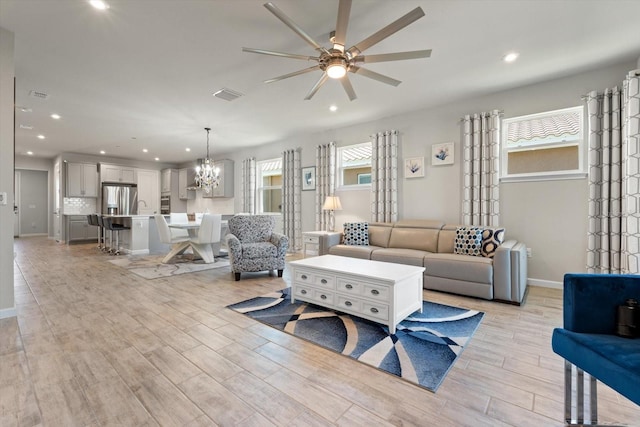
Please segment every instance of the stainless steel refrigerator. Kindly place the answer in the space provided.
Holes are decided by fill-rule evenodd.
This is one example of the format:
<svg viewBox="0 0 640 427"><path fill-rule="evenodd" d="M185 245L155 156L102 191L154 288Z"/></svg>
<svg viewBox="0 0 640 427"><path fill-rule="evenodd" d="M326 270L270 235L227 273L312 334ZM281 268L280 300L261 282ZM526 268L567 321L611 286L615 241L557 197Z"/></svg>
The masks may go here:
<svg viewBox="0 0 640 427"><path fill-rule="evenodd" d="M109 183L106 182L102 184L102 213L109 215L137 215L137 200L138 202L137 188L137 184L131 184Z"/></svg>

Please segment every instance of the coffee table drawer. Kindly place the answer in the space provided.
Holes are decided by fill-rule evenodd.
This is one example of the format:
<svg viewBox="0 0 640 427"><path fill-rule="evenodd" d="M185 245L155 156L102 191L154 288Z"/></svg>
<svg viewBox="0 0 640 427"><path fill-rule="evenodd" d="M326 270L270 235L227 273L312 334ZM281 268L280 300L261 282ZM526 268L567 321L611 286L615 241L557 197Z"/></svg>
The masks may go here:
<svg viewBox="0 0 640 427"><path fill-rule="evenodd" d="M322 287L330 289L335 289L336 278L333 275L303 271L296 270L295 276L294 280L299 283L304 283Z"/></svg>
<svg viewBox="0 0 640 427"><path fill-rule="evenodd" d="M363 291L363 296L381 301L388 302L390 301L390 288L386 286L365 284Z"/></svg>
<svg viewBox="0 0 640 427"><path fill-rule="evenodd" d="M361 295L364 291L365 283L357 281L345 279L346 278L337 278L337 291L343 292L355 295Z"/></svg>
<svg viewBox="0 0 640 427"><path fill-rule="evenodd" d="M363 300L362 307L362 311L363 315L369 316L385 321L389 320L389 309L388 305L371 303Z"/></svg>
<svg viewBox="0 0 640 427"><path fill-rule="evenodd" d="M298 286L294 287L293 289L294 296L306 299L313 299L314 291L316 291L312 288L298 285Z"/></svg>
<svg viewBox="0 0 640 427"><path fill-rule="evenodd" d="M338 294L336 298L337 300L336 304L338 309L341 309L347 311L354 311L359 313L362 312L362 305L361 301L357 298L350 298L350 297Z"/></svg>
<svg viewBox="0 0 640 427"><path fill-rule="evenodd" d="M323 306L334 305L334 294L331 292L327 292L323 290L314 290L313 299Z"/></svg>

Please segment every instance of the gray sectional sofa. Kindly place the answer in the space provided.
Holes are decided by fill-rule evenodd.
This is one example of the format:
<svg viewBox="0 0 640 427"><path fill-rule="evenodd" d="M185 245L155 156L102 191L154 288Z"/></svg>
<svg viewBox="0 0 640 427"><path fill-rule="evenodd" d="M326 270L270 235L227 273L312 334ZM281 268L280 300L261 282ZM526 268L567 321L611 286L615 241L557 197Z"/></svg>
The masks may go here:
<svg viewBox="0 0 640 427"><path fill-rule="evenodd" d="M328 253L335 255L414 265L425 267L423 288L466 295L491 300L497 300L519 305L524 297L527 284L527 253L526 246L513 240L506 240L496 248L493 258L486 257L455 254L454 249L456 230L461 225L451 225L435 220L404 220L393 223L372 223L368 224L369 246L360 246L340 244L330 247Z"/></svg>

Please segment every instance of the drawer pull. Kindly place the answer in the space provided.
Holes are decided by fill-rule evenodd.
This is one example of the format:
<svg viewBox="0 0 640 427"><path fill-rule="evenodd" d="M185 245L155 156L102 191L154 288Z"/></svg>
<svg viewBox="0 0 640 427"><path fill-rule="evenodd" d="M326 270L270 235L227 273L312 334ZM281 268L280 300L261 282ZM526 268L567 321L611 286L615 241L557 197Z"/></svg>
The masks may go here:
<svg viewBox="0 0 640 427"><path fill-rule="evenodd" d="M375 289L374 289L370 291L372 292L371 293L374 295L379 295L379 291Z"/></svg>
<svg viewBox="0 0 640 427"><path fill-rule="evenodd" d="M350 284L346 284L345 287L347 289L351 289L354 287Z"/></svg>
<svg viewBox="0 0 640 427"><path fill-rule="evenodd" d="M307 291L303 289L304 290L299 291L302 292L300 293L304 295L308 292Z"/></svg>
<svg viewBox="0 0 640 427"><path fill-rule="evenodd" d="M321 299L326 300L327 298L327 296L323 294L323 295L320 296Z"/></svg>
<svg viewBox="0 0 640 427"><path fill-rule="evenodd" d="M377 308L373 307L369 309L371 310L370 311L373 313L377 313L380 311Z"/></svg>
<svg viewBox="0 0 640 427"><path fill-rule="evenodd" d="M350 301L345 301L345 305L349 307L353 305L352 304Z"/></svg>
<svg viewBox="0 0 640 427"><path fill-rule="evenodd" d="M327 280L325 279L321 279L321 283L323 284L327 284Z"/></svg>
<svg viewBox="0 0 640 427"><path fill-rule="evenodd" d="M307 275L303 275L305 274L301 275L301 279L306 280L308 278Z"/></svg>

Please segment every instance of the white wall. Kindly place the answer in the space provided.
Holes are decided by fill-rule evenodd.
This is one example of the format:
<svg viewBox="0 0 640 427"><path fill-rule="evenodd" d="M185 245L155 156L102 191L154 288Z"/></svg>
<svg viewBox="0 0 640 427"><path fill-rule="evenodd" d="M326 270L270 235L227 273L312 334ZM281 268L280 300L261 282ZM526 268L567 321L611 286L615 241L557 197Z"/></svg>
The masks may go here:
<svg viewBox="0 0 640 427"><path fill-rule="evenodd" d="M339 147L367 141L371 133L391 129L400 130L399 158L424 156L426 165L425 178L406 180L400 175L399 218L421 218L438 219L451 223L459 223L461 206L461 136L460 119L466 114L497 109L504 111L504 118L582 105L581 96L592 90L619 85L628 71L636 67L636 62L632 61L564 78L464 100L454 100L449 104L434 108L416 111L353 126L298 136L266 145L223 155L236 161L235 183L240 183L241 159L254 156L258 161L278 156L283 150L301 147L302 167L315 165L315 146L334 140ZM545 182L508 183L500 185L502 223L507 229L507 237L522 241L532 248L533 257L529 259L529 277L535 281L560 283L565 272L583 272L586 261L587 196L587 179ZM344 210L336 214L337 229L346 220L369 220L369 193L365 191L339 192ZM455 163L450 166L430 166L431 145L450 141L455 143ZM315 191L302 192L303 230L313 230L315 222L314 209ZM241 211L241 197L235 197L235 212ZM236 195L240 196L240 186L236 184Z"/></svg>
<svg viewBox="0 0 640 427"><path fill-rule="evenodd" d="M0 206L0 318L15 316L13 248L13 227L14 215L13 211L14 201L14 186L13 182L14 176L14 81L15 77L14 60L14 34L0 27L0 154L0 191L7 194L7 203Z"/></svg>

